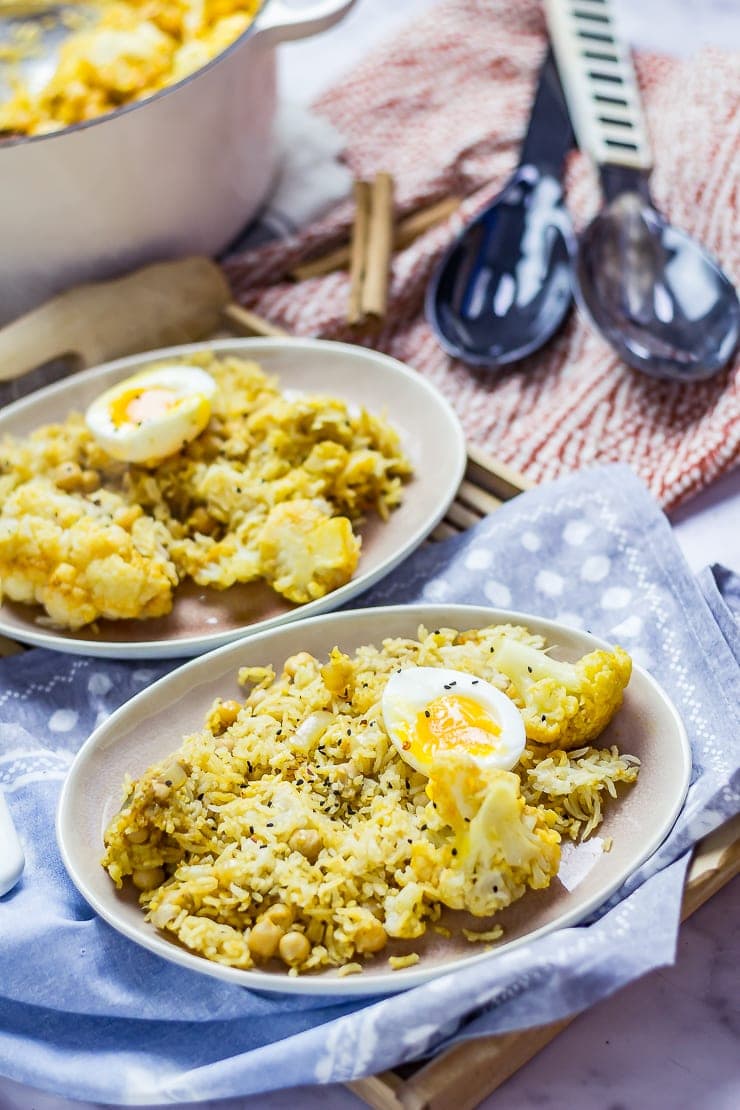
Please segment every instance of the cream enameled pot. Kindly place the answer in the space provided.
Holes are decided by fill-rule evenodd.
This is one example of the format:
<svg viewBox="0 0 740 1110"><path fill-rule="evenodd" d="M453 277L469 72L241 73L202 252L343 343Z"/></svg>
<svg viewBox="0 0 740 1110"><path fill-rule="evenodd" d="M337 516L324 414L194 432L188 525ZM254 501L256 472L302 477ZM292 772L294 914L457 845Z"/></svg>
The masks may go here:
<svg viewBox="0 0 740 1110"><path fill-rule="evenodd" d="M276 105L276 45L281 41L305 37L330 27L351 7L354 0L310 0L298 6L283 0L267 0L253 24L232 46L199 71L150 98L103 117L50 135L25 138L0 144L0 325L76 282L116 275L148 261L191 253L214 254L224 248L261 205L270 187L277 164L273 130Z"/></svg>

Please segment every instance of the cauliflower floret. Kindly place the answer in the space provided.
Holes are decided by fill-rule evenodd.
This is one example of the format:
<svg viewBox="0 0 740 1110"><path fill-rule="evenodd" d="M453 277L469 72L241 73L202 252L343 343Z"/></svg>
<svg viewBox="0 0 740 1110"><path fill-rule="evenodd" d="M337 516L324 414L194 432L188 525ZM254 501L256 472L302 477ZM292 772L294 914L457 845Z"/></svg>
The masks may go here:
<svg viewBox="0 0 740 1110"><path fill-rule="evenodd" d="M617 646L613 651L597 650L586 655L574 664L553 660L545 652L505 636L493 656L494 665L509 679L510 686L507 692L520 707L528 740L566 750L588 745L605 729L621 705L624 691L630 679L632 662L628 654Z"/></svg>
<svg viewBox="0 0 740 1110"><path fill-rule="evenodd" d="M55 623L75 630L99 618L120 619L155 617L170 613L177 573L164 548L162 527L125 504L114 493L100 492L96 501L59 490L49 479L39 477L22 484L7 498L0 512L0 593L15 601L41 604Z"/></svg>
<svg viewBox="0 0 740 1110"><path fill-rule="evenodd" d="M489 916L521 897L528 887L535 889L546 888L557 873L560 860L560 835L548 825L549 818L545 811L526 805L520 794L520 783L517 774L479 766L468 755L456 754L432 771L427 790L441 819L452 827L455 834L448 865L441 870L435 881L435 896L453 909L465 909L477 916Z"/></svg>
<svg viewBox="0 0 740 1110"><path fill-rule="evenodd" d="M360 540L354 536L350 522L346 517L331 517L313 502L306 499L297 499L277 505L270 511L260 537L259 549L262 573L276 591L294 603L304 603L319 598L349 581L359 562Z"/></svg>

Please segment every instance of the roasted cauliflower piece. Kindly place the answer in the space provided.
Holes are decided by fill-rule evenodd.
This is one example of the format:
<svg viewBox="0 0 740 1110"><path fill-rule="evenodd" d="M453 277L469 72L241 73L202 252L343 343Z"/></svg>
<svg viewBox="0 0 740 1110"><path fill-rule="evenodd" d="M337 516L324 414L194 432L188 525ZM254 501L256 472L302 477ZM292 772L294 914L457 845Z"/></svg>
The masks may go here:
<svg viewBox="0 0 740 1110"><path fill-rule="evenodd" d="M330 517L319 504L307 499L295 499L275 506L268 515L261 534L259 548L261 572L276 591L291 601L300 604L316 599L349 581L359 562L360 541L353 533L350 521L345 516Z"/></svg>
<svg viewBox="0 0 740 1110"><path fill-rule="evenodd" d="M451 826L455 835L448 866L439 871L434 884L436 897L453 909L465 909L477 916L490 916L522 896L527 888L540 889L547 887L558 870L560 859L560 836L551 826L552 822L545 810L526 805L520 793L520 782L517 774L482 767L462 753L450 758L432 772L427 789L441 819Z"/></svg>
<svg viewBox="0 0 740 1110"><path fill-rule="evenodd" d="M94 500L62 491L46 478L35 478L20 486L6 499L0 519L0 594L12 600L43 605L53 622L75 630L99 618L120 619L162 616L170 611L178 575L161 541L161 526L137 509L122 502L116 495L102 490Z"/></svg>
<svg viewBox="0 0 740 1110"><path fill-rule="evenodd" d="M494 665L511 682L507 692L520 707L528 739L536 743L567 750L589 745L603 732L621 705L624 691L630 679L632 662L628 654L617 646L613 651L595 650L573 664L555 660L543 651L510 637L503 637L493 656Z"/></svg>

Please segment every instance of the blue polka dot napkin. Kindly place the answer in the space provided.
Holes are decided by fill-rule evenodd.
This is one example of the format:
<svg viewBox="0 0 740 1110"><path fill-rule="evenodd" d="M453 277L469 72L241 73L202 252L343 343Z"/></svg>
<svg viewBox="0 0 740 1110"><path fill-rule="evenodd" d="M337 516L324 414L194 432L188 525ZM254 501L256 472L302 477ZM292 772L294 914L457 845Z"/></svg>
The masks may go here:
<svg viewBox="0 0 740 1110"><path fill-rule="evenodd" d="M719 567L692 578L661 512L629 470L620 466L596 469L525 493L460 538L424 547L356 603L364 605L420 601L489 603L555 618L619 641L656 676L680 709L693 746L694 770L688 797L677 825L661 848L587 925L566 928L390 999L337 1002L325 997L264 996L173 966L126 940L97 918L65 876L54 838L54 813L60 784L77 750L98 721L173 665L96 661L36 649L0 662L0 780L26 851L27 867L19 885L0 901L0 1074L71 1097L130 1104L212 1099L307 1083L341 1081L388 1068L464 1038L546 1023L581 1010L651 969L674 959L682 889L690 845L740 809L740 579Z"/></svg>

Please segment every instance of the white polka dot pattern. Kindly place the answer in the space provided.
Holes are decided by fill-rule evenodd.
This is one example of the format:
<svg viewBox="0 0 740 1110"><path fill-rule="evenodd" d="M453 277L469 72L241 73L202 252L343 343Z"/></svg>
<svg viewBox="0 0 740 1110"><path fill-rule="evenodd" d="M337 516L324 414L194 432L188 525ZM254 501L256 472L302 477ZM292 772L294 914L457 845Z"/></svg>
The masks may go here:
<svg viewBox="0 0 740 1110"><path fill-rule="evenodd" d="M485 549L474 548L467 553L464 560L464 564L466 568L473 571L482 570L486 570L491 564L493 557L490 551Z"/></svg>
<svg viewBox="0 0 740 1110"><path fill-rule="evenodd" d="M550 570L542 570L537 573L535 580L536 589L540 592L550 597L557 597L563 594L564 588L564 581L562 576Z"/></svg>
<svg viewBox="0 0 740 1110"><path fill-rule="evenodd" d="M491 579L484 583L483 589L486 599L491 602L494 606L505 608L511 607L511 593L508 587L501 582Z"/></svg>
<svg viewBox="0 0 740 1110"><path fill-rule="evenodd" d="M61 733L71 731L75 726L78 720L79 715L76 711L68 709L59 709L54 712L49 720L49 727L52 732L57 732Z"/></svg>
<svg viewBox="0 0 740 1110"><path fill-rule="evenodd" d="M610 561L605 555L595 555L586 559L581 569L581 577L584 581L591 582L600 582L608 576L610 569Z"/></svg>

